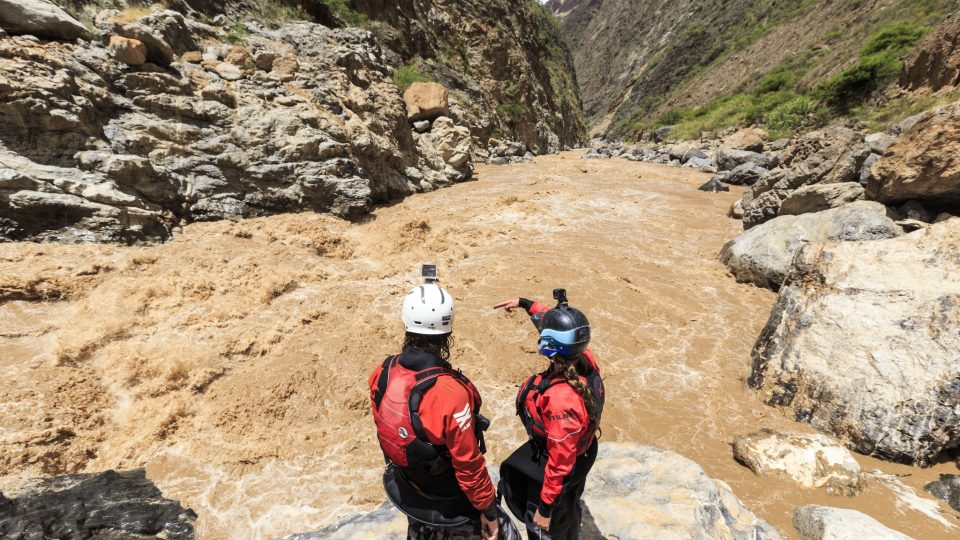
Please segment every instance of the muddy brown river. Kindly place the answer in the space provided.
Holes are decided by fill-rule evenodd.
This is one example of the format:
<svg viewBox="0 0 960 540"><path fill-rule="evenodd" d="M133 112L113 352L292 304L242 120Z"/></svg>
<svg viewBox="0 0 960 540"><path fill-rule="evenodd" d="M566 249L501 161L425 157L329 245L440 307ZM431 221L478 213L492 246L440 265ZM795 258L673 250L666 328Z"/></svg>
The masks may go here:
<svg viewBox="0 0 960 540"><path fill-rule="evenodd" d="M358 225L313 214L189 225L164 245L140 247L0 244L0 375L0 490L14 488L31 476L143 466L165 494L196 510L201 538L268 538L320 528L347 514L375 508L384 500L379 484L382 461L369 413L366 378L376 364L399 347L402 331L398 311L403 294L418 281L418 264L434 261L457 303L454 364L477 382L493 425L487 436L493 461L504 458L525 437L511 405L518 383L546 361L535 354L535 336L525 316L490 309L498 300L519 295L548 301L554 287L566 287L572 304L586 311L594 328L593 348L605 372L608 393L601 440L637 442L673 450L701 464L710 476L726 481L750 509L793 539L792 509L810 502L856 509L919 539L960 537L958 514L921 490L940 473L958 472L951 462L923 470L855 456L870 476L863 495L839 498L783 480L758 477L732 459L733 437L763 428L811 431L761 402L745 385L752 346L770 311L775 293L735 282L716 258L721 246L742 229L724 214L739 193L708 194L695 190L707 174L621 160L583 160L580 152L537 158L536 163L478 168L476 181L417 196L379 209Z"/></svg>

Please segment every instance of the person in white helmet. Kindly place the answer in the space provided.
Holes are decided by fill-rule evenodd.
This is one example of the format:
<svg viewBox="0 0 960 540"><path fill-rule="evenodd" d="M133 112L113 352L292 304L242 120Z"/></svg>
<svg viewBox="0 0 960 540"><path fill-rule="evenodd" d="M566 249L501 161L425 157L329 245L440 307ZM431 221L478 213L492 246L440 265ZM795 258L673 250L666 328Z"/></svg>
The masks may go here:
<svg viewBox="0 0 960 540"><path fill-rule="evenodd" d="M483 431L490 423L480 415L481 398L475 386L449 363L454 316L454 302L450 294L436 283L435 279L410 290L403 302L402 315L405 331L402 353L387 358L374 370L368 381L379 442L387 463L384 485L389 498L408 518L408 539L474 539L517 538L518 534L506 515L497 507L495 487L485 467ZM499 537L511 528L513 533Z"/></svg>

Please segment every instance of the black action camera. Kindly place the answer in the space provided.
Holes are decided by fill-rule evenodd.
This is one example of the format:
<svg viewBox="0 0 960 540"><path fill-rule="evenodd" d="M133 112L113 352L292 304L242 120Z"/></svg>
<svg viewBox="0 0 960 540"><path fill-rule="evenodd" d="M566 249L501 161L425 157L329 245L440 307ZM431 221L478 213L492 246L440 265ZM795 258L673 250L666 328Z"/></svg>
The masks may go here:
<svg viewBox="0 0 960 540"><path fill-rule="evenodd" d="M426 283L433 283L439 281L437 266L434 264L422 264L421 267L421 275Z"/></svg>
<svg viewBox="0 0 960 540"><path fill-rule="evenodd" d="M557 301L559 306L567 305L567 297L566 290L562 288L558 288L553 290L553 298Z"/></svg>

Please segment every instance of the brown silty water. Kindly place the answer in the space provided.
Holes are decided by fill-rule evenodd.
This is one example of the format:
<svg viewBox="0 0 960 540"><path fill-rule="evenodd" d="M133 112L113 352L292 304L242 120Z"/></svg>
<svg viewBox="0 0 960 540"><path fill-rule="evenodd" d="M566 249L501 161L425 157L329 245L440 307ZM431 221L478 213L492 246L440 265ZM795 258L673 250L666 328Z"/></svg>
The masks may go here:
<svg viewBox="0 0 960 540"><path fill-rule="evenodd" d="M454 363L477 383L485 399L484 412L493 419L488 458L499 462L524 438L512 404L519 381L545 364L535 352L535 334L525 315L492 310L495 302L518 295L548 301L553 287L567 288L572 304L586 311L594 328L593 344L609 388L601 440L637 442L673 450L701 464L710 476L727 482L748 507L792 539L791 512L798 505L813 503L857 509L916 538L958 537L957 514L921 491L940 472L957 472L951 463L923 470L856 456L866 471L879 470L860 497L836 497L783 480L758 477L732 459L732 438L763 428L812 431L762 403L745 385L753 342L769 315L774 293L735 282L716 259L721 245L741 231L740 223L724 216L739 193L708 194L695 190L708 176L690 171L618 160L590 161L570 153L537 158L537 163L478 168L477 181L417 196L381 209L359 225L312 214L190 225L164 246L140 247L0 244L0 294L67 299L58 301L12 300L0 305L0 366L6 382L0 389L0 489L13 489L29 476L143 466L165 494L198 511L201 538L264 538L318 529L349 513L372 510L384 500L379 481L383 463L370 418L366 380L373 367L400 345L402 329L398 313L403 294L418 282L417 264L437 262L443 284L457 298Z"/></svg>

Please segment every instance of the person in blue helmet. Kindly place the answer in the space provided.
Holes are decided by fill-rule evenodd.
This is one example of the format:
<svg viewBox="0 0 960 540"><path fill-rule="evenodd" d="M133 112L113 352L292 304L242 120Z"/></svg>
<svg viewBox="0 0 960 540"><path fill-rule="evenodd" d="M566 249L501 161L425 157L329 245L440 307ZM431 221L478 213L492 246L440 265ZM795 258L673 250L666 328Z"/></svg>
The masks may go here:
<svg viewBox="0 0 960 540"><path fill-rule="evenodd" d="M579 539L582 515L580 500L584 490L587 476L597 456L599 427L605 396L600 369L592 352L587 347L591 335L589 322L582 312L568 305L565 290L556 289L553 297L559 302L554 308L523 298L516 298L498 303L493 308L509 310L522 306L539 331L538 352L550 360L546 370L528 377L521 386L516 402L517 411L530 439L512 454L501 466L500 492L515 515L524 519L530 540Z"/></svg>

